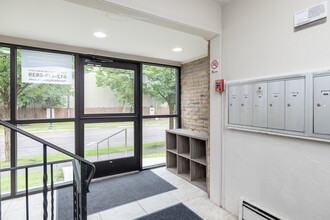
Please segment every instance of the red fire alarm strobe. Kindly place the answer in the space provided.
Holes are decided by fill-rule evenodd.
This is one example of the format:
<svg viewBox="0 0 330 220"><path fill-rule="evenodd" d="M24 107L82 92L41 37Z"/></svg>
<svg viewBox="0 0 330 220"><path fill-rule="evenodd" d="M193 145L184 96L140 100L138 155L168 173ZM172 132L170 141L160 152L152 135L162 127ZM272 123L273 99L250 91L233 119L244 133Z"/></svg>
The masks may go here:
<svg viewBox="0 0 330 220"><path fill-rule="evenodd" d="M225 91L224 83L224 79L219 79L221 80L216 80L215 83L215 91L220 92L220 93L224 91Z"/></svg>

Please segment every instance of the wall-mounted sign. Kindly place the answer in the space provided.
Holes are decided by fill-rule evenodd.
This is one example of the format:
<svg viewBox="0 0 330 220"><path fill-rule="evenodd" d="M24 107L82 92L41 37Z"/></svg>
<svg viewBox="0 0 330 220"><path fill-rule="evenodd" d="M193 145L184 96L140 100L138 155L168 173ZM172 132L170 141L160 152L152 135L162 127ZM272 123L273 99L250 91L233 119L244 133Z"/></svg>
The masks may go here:
<svg viewBox="0 0 330 220"><path fill-rule="evenodd" d="M326 18L327 16L327 3L325 0L325 2L318 4L304 10L295 13L294 18L294 27L296 28L303 25L322 19Z"/></svg>
<svg viewBox="0 0 330 220"><path fill-rule="evenodd" d="M52 53L36 51L26 50L21 50L21 64L22 82L27 83L33 83L56 84L72 84L72 79L73 71L72 64L73 60L71 55L68 55Z"/></svg>
<svg viewBox="0 0 330 220"><path fill-rule="evenodd" d="M217 60L213 60L210 65L211 69L211 73L214 74L215 73L219 73L219 68L220 70L219 63L219 59L215 59Z"/></svg>

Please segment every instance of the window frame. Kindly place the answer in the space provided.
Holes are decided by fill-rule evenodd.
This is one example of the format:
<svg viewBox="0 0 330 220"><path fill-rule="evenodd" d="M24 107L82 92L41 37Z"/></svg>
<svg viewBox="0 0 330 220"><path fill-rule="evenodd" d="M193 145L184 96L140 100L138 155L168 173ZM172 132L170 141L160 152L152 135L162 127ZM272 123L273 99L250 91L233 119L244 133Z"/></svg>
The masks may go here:
<svg viewBox="0 0 330 220"><path fill-rule="evenodd" d="M0 42L0 47L6 47L10 49L10 119L4 120L16 126L24 124L68 122L74 122L74 131L75 135L74 139L75 149L74 153L80 156L84 156L84 147L79 147L83 145L83 132L81 132L85 123L90 123L105 120L109 122L118 120L122 117L125 120L129 120L134 121L134 129L138 130L137 138L135 136L135 147L138 148L139 166L139 170L148 169L165 165L166 164L161 164L150 167L143 167L142 162L143 144L142 140L143 130L143 119L154 118L176 118L177 120L178 128L181 128L181 67L147 62L107 57L95 55L90 56L106 59L110 59L119 62L134 63L138 65L138 70L137 78L134 79L135 91L137 91L135 95L135 109L134 113L122 114L108 114L102 115L98 114L94 115L88 114L84 114L83 76L81 76L81 59L87 56L80 53L28 46ZM24 49L37 51L72 55L74 58L74 74L75 78L74 82L75 100L75 116L71 118L33 119L17 119L17 49ZM176 114L168 115L143 115L142 111L143 105L143 65L149 65L174 68L177 68L176 81ZM10 159L10 167L17 167L17 136L16 132L11 132L10 137L10 148L11 152ZM20 196L16 186L17 174L15 171L11 171L10 177L11 185L10 193L3 198L12 198ZM78 136L82 134L82 138Z"/></svg>

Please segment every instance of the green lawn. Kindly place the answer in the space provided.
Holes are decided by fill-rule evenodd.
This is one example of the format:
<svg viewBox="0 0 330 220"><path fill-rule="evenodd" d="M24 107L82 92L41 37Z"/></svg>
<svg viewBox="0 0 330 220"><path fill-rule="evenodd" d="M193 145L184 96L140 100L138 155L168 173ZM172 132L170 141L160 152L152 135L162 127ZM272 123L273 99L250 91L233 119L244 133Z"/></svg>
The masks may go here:
<svg viewBox="0 0 330 220"><path fill-rule="evenodd" d="M43 182L43 172L36 172L32 173L29 173L29 187L42 186ZM18 164L19 166L38 163L43 163L43 156L41 155L39 156L34 156L22 158L18 158ZM10 191L10 177L1 177L1 191L2 193ZM63 154L51 154L47 156L47 161L56 161L69 159L72 158ZM143 144L143 149L149 149L163 147L165 146L165 140L160 142L156 142ZM54 182L58 182L64 180L63 174L61 170L54 170ZM18 189L25 189L25 175L23 174L18 176L18 180L17 181L18 185ZM143 155L143 158L165 157L165 152L160 152L156 153L148 154ZM110 153L123 152L125 151L125 146L121 146L119 147L114 147L109 149ZM85 157L92 156L97 156L97 149L89 150L85 151ZM105 148L99 150L99 155L108 154L108 150ZM1 161L1 168L10 166L8 162ZM133 150L133 146L128 144L127 149L129 150ZM50 177L50 173L48 172L48 173Z"/></svg>
<svg viewBox="0 0 330 220"><path fill-rule="evenodd" d="M29 173L29 177L28 179L29 183L29 188L40 186L44 185L43 184L43 172L36 172L32 173ZM10 192L10 178L9 176L7 177L1 177L1 192L3 193ZM22 175L18 175L17 180L17 186L18 190L25 189L25 174L20 174ZM64 181L64 178L62 170L54 170L54 180L55 184L57 182ZM46 173L48 173L48 184L50 184L50 171Z"/></svg>
<svg viewBox="0 0 330 220"><path fill-rule="evenodd" d="M17 160L18 165L25 165L38 163L42 163L43 162L43 158L42 154L37 156L33 156L29 157L19 158ZM47 155L47 161L55 161L71 159L72 158L68 156L60 153L58 154L51 154ZM143 149L147 149L163 147L165 146L165 141L160 141L162 142L156 142L143 144ZM109 153L124 152L125 150L125 146L121 146L119 147L113 147L109 149ZM85 157L92 156L97 156L97 151L98 150L95 149L91 150L86 150L85 153ZM99 155L103 155L108 154L108 149L106 148L101 148L103 149L99 149ZM5 167L9 167L10 163L8 162L1 161L1 168ZM128 145L126 150L133 150L133 145Z"/></svg>
<svg viewBox="0 0 330 220"><path fill-rule="evenodd" d="M150 158L161 157L165 157L166 155L166 153L164 152L157 152L159 153L147 154L143 155L143 158Z"/></svg>

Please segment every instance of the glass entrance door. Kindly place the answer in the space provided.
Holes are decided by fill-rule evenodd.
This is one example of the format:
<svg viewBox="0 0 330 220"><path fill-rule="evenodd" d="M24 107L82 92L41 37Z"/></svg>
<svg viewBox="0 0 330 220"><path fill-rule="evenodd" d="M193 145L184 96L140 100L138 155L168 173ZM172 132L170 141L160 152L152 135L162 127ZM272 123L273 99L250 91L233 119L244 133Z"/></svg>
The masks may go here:
<svg viewBox="0 0 330 220"><path fill-rule="evenodd" d="M139 141L140 133L138 117L139 113L138 104L138 95L139 91L137 87L138 83L138 64L108 60L91 58L81 58L81 68L83 71L83 97L81 97L81 105L80 120L81 122L80 131L83 136L83 153L85 158L93 162L97 169L96 177L100 177L108 175L136 170L140 169L140 152Z"/></svg>

